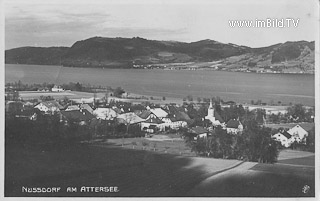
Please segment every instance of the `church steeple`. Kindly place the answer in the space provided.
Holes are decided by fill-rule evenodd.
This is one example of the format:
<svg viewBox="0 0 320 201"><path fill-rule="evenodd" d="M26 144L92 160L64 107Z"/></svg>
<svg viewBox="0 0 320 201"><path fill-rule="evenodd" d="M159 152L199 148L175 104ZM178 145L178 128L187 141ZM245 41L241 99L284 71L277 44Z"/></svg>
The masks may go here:
<svg viewBox="0 0 320 201"><path fill-rule="evenodd" d="M210 100L210 104L208 109L213 109L212 100L211 98Z"/></svg>
<svg viewBox="0 0 320 201"><path fill-rule="evenodd" d="M210 100L210 104L208 110L208 115L206 116L210 117L214 117L214 109L211 98Z"/></svg>

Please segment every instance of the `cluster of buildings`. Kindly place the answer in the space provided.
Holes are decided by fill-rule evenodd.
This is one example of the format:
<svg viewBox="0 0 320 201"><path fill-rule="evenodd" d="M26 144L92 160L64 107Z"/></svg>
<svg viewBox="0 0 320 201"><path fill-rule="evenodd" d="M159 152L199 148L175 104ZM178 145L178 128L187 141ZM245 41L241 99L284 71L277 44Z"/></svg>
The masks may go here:
<svg viewBox="0 0 320 201"><path fill-rule="evenodd" d="M244 128L239 119L231 119L226 122L224 120L215 109L211 101L207 111L207 115L203 118L203 122L205 122L206 126L192 126L195 120L190 118L188 114L187 108L182 107L178 107L174 105L167 105L160 107L151 108L148 106L130 111L130 108L125 111L124 108L115 106L109 107L101 107L99 106L94 108L92 104L83 103L64 107L54 100L49 101L43 101L34 105L32 102L12 101L6 101L6 111L18 111L19 113L18 117L28 118L34 121L37 117L36 113L24 113L26 108L35 108L47 115L58 114L60 115L60 121L67 123L70 121L76 122L80 125L88 125L94 121L111 121L120 124L122 123L126 125L139 125L142 131L149 133L163 132L171 129L178 130L181 128L186 128L190 134L193 134L194 138L207 137L211 135L213 129L218 126L227 131L227 133L236 135L242 133ZM299 125L297 125L287 130L281 130L276 134L271 137L279 142L285 147L289 147L295 142L304 143L309 133ZM269 112L272 114L273 110Z"/></svg>
<svg viewBox="0 0 320 201"><path fill-rule="evenodd" d="M294 142L306 144L306 137L308 136L308 132L301 126L300 125L296 125L294 126L288 130L284 129L280 129L279 132L273 135L272 138L281 143L282 146L286 147L290 147Z"/></svg>
<svg viewBox="0 0 320 201"><path fill-rule="evenodd" d="M219 125L229 133L235 134L242 133L243 127L240 121L236 119L231 119L226 123L215 110L211 101L208 110L207 116L203 120L209 121L209 126L205 127L200 126L190 127L194 122L194 119L191 119L188 114L186 108L180 107L173 105L167 105L160 107L151 108L148 106L138 110L130 111L130 107L126 112L123 108L115 106L107 108L105 107L98 107L94 108L89 104L84 103L62 107L55 99L50 101L43 101L34 105L32 102L17 102L12 101L15 105L17 111L22 111L27 107L36 109L48 115L59 114L60 116L60 120L66 123L69 121L77 122L81 125L87 125L91 123L93 119L103 121L112 121L120 124L122 123L126 125L139 125L141 129L147 133L163 132L171 129L176 130L180 128L187 128L190 133L194 133L196 137L208 137L213 128ZM28 118L33 120L36 119L36 114L32 112L32 114L18 115L19 117ZM7 111L10 110L10 104L8 103Z"/></svg>

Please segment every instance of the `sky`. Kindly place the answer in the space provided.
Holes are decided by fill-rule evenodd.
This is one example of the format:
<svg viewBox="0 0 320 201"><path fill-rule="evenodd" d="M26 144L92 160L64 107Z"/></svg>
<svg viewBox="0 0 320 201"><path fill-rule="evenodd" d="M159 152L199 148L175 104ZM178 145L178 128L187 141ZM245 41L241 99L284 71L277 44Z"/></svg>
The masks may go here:
<svg viewBox="0 0 320 201"><path fill-rule="evenodd" d="M5 49L27 46L47 47L52 46L71 46L77 41L97 36L106 37L123 37L127 38L138 37L155 40L170 40L186 42L192 42L207 39L218 41L224 43L231 43L253 47L262 47L284 42L304 40L309 41L316 40L319 22L319 4L317 0L302 1L298 0L268 0L264 1L250 0L239 1L235 0L150 0L68 0L34 0L30 1L20 0L5 0L4 4L5 18ZM248 28L230 27L229 20L264 20L269 19L273 20L290 19L300 20L296 27L292 26L284 28L275 27L263 28Z"/></svg>

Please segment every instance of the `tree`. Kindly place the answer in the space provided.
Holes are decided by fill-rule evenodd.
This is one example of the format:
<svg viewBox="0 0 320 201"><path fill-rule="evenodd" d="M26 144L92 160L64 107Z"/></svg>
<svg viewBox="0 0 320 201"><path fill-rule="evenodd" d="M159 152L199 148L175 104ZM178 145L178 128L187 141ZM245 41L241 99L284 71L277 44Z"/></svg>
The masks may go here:
<svg viewBox="0 0 320 201"><path fill-rule="evenodd" d="M305 121L306 117L306 111L302 104L296 104L290 107L288 107L287 111L288 111L287 115L288 115L291 121L296 122L300 122Z"/></svg>
<svg viewBox="0 0 320 201"><path fill-rule="evenodd" d="M140 142L142 143L143 149L144 151L148 145L149 147L149 143L145 141Z"/></svg>
<svg viewBox="0 0 320 201"><path fill-rule="evenodd" d="M308 151L315 152L315 127L312 128L312 129L308 131L308 135L306 139L306 143L307 149Z"/></svg>
<svg viewBox="0 0 320 201"><path fill-rule="evenodd" d="M121 97L124 92L125 94L125 91L120 87L116 87L118 88L114 89L114 96L120 98Z"/></svg>

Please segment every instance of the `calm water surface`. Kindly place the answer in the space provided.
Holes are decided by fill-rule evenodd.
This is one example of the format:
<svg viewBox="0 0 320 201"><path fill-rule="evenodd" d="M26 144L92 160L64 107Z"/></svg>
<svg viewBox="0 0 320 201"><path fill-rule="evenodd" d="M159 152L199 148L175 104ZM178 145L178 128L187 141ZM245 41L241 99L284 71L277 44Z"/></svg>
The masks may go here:
<svg viewBox="0 0 320 201"><path fill-rule="evenodd" d="M301 103L305 105L314 105L315 88L314 84L315 80L314 75L296 74L262 74L231 72L217 71L186 71L182 70L178 71L161 70L129 69L103 69L73 68L57 66L31 65L25 65L5 64L5 82L14 82L20 80L24 83L41 83L45 82L59 84L73 82L88 83L94 85L108 86L115 87L120 86L129 92L147 95L182 98L188 95L192 95L195 99L198 97L206 97L219 96L225 100L233 100L239 102L248 102L259 99L269 103L270 101L288 103Z"/></svg>

